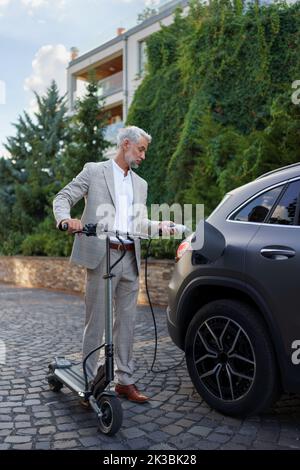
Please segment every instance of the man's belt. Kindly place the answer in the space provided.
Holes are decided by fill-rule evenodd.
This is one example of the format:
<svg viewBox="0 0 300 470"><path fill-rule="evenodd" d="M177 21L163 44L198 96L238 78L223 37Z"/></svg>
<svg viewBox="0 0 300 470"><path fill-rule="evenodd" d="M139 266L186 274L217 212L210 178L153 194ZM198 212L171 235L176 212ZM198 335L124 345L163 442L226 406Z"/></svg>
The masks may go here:
<svg viewBox="0 0 300 470"><path fill-rule="evenodd" d="M110 242L110 248L115 249L121 251L134 251L134 243L126 244L122 245L121 243L116 243Z"/></svg>

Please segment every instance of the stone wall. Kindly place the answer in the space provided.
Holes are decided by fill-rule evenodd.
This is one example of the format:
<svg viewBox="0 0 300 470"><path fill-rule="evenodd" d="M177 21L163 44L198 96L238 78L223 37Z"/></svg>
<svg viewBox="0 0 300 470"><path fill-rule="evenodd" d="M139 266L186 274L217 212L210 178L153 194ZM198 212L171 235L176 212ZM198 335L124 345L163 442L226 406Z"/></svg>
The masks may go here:
<svg viewBox="0 0 300 470"><path fill-rule="evenodd" d="M0 282L11 283L20 286L27 287L31 287L47 288L82 294L84 293L85 278L85 269L69 263L68 259L64 258L45 257L7 256L0 256ZM167 302L167 287L172 274L174 263L172 260L162 260L148 259L148 286L152 303L155 305L166 306ZM148 304L145 286L144 277L144 262L142 262L142 268L140 278L140 287L138 303L143 304Z"/></svg>

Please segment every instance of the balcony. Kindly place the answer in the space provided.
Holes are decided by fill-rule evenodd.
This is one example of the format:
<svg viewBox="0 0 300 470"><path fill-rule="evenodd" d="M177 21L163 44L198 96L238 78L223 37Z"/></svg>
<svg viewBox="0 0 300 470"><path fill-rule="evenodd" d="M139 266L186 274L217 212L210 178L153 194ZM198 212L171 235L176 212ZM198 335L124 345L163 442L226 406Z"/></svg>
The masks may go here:
<svg viewBox="0 0 300 470"><path fill-rule="evenodd" d="M116 73L98 81L99 91L98 90L99 96L103 97L103 98L123 90L123 71Z"/></svg>

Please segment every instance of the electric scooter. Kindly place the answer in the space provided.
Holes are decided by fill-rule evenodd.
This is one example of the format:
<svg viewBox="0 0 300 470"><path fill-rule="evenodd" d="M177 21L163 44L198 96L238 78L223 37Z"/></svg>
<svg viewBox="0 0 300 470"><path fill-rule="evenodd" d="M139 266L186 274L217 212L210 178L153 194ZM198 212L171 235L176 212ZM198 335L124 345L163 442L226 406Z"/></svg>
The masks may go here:
<svg viewBox="0 0 300 470"><path fill-rule="evenodd" d="M53 362L49 365L49 371L47 377L50 389L55 392L59 392L64 385L76 393L85 402L90 405L97 415L99 428L102 433L112 436L119 430L122 424L123 416L123 412L120 400L115 392L109 389L109 384L114 380L114 360L113 327L112 286L112 279L114 275L111 270L122 260L126 253L123 249L120 257L111 267L110 262L110 235L114 235L123 244L121 236L125 236L133 241L135 238L144 239L149 239L148 236L140 234L124 234L118 231L114 232L106 230L99 230L106 235L106 273L103 277L106 284L106 292L105 301L106 305L105 318L105 343L92 350L84 359L82 364L76 364L62 356L56 357ZM104 347L105 349L105 360L104 364L99 366L95 378L89 383L86 368L87 359L96 351ZM97 236L97 224L86 224L83 229L73 233L83 234L87 236ZM69 226L65 223L60 229L67 230Z"/></svg>

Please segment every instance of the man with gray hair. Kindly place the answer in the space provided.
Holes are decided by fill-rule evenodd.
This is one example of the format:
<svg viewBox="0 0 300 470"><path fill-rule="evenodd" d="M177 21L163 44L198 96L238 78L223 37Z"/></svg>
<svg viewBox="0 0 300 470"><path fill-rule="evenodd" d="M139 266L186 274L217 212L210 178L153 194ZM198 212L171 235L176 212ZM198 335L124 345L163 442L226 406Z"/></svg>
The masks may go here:
<svg viewBox="0 0 300 470"><path fill-rule="evenodd" d="M52 205L58 228L62 223L68 223L68 233L81 230L86 223L97 223L102 206L111 207L112 229L124 233L132 233L133 218L131 209L136 205L146 206L147 196L147 182L135 173L131 168L138 168L145 158L147 149L152 137L137 126L129 126L119 130L117 141L118 148L114 159L96 163L89 162L75 178L57 194ZM134 382L133 342L139 284L139 274L141 259L140 240L123 239L122 245L117 238L110 237L111 259L112 264L118 259L122 250L126 250L126 256L114 269L115 276L112 282L114 302L114 325L113 330L117 379L116 392L132 401L142 403L150 399L139 391ZM105 315L105 287L103 277L106 271L105 254L105 239L90 237L81 237L76 234L70 261L86 267L86 288L85 297L86 315L83 339L83 358L102 343ZM165 233L174 233L169 221L160 222L149 220L144 213L143 225L152 230L161 230ZM96 375L99 356L99 350L87 360L88 375L90 380ZM70 210L83 196L85 200L85 207L81 220L71 218Z"/></svg>

